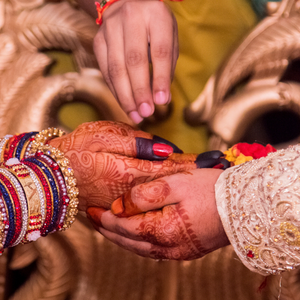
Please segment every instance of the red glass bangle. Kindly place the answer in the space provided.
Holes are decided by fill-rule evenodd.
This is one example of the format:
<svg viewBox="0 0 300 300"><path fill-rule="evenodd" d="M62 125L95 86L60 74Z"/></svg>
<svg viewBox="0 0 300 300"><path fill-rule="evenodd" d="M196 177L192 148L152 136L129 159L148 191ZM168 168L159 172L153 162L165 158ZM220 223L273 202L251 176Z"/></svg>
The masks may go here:
<svg viewBox="0 0 300 300"><path fill-rule="evenodd" d="M0 174L0 179L1 181L5 186L7 190L12 201L11 202L12 206L14 209L15 224L13 225L15 226L14 231L12 238L7 246L11 246L17 239L21 232L22 226L22 213L20 201L18 194L14 186L11 182L6 176L1 173Z"/></svg>

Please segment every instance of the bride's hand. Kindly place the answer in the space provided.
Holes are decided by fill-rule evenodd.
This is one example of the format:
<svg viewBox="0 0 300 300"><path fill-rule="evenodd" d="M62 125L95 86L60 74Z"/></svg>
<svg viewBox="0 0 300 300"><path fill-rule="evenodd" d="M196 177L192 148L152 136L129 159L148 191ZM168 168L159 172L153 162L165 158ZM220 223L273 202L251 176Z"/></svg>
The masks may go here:
<svg viewBox="0 0 300 300"><path fill-rule="evenodd" d="M130 126L123 123L107 121L98 121L100 122L88 123L83 124L70 134L51 140L50 144L64 152L69 159L78 183L79 193L79 210L85 210L90 206L110 208L112 202L134 186L163 176L196 168L195 162L197 155L189 154L180 154L181 150L171 143L163 139L144 132L135 130Z"/></svg>

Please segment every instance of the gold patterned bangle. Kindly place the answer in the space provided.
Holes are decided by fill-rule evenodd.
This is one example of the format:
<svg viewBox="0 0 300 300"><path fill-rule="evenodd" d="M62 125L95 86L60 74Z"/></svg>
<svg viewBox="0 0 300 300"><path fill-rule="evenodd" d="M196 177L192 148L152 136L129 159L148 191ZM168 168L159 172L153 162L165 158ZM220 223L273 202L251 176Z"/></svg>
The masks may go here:
<svg viewBox="0 0 300 300"><path fill-rule="evenodd" d="M42 146L44 146L46 142L54 138L59 137L60 137L65 134L65 132L57 128L49 128L42 131L37 134L32 142L30 152L32 154L36 153L38 149Z"/></svg>
<svg viewBox="0 0 300 300"><path fill-rule="evenodd" d="M42 223L41 204L38 189L30 175L30 174L25 165L24 165L19 162L18 164L6 165L9 171L14 175L15 175L21 185L26 196L28 208L28 221L26 233L22 242L25 243L29 241L33 241L40 237L40 230Z"/></svg>
<svg viewBox="0 0 300 300"><path fill-rule="evenodd" d="M46 155L50 156L58 165L63 175L67 190L68 198L69 196L69 201L66 213L64 220L63 226L60 230L64 230L70 227L75 220L75 217L78 212L77 206L79 202L78 197L79 192L76 186L76 179L74 176L74 172L70 165L69 159L65 157L63 152L49 145L40 145L37 149L37 151L40 151Z"/></svg>

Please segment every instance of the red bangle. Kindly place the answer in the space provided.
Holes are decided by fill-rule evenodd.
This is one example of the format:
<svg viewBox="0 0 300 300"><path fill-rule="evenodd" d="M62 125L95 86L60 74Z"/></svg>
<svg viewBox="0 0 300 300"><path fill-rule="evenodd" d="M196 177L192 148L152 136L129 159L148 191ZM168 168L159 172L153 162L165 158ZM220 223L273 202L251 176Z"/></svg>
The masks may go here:
<svg viewBox="0 0 300 300"><path fill-rule="evenodd" d="M96 23L99 25L103 24L102 23L102 16L105 10L112 4L120 0L103 0L99 3L100 2L95 2L96 7L98 14L98 18L96 19Z"/></svg>

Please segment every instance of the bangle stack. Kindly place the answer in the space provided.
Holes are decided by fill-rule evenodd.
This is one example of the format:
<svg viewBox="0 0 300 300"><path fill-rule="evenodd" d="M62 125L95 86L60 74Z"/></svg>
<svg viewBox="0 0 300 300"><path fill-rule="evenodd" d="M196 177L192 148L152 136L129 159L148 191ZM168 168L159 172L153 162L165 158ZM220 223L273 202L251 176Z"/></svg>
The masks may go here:
<svg viewBox="0 0 300 300"><path fill-rule="evenodd" d="M69 161L60 150L46 144L50 139L61 136L65 133L58 129L50 128L41 132L31 132L13 136L9 135L0 140L0 255L4 248L10 247L22 243L27 243L35 240L41 236L45 236L50 233L67 229L75 221L75 217L77 213L78 199L78 190L76 186L76 180Z"/></svg>

